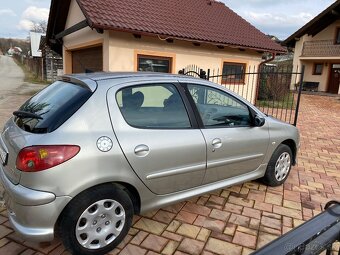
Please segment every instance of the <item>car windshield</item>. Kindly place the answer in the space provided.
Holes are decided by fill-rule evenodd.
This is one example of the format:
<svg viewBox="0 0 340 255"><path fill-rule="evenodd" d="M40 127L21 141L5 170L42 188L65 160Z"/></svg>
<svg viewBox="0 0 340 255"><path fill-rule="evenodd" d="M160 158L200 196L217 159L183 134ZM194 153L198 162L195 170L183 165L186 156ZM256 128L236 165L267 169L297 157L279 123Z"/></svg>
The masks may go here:
<svg viewBox="0 0 340 255"><path fill-rule="evenodd" d="M16 116L15 121L18 126L26 131L33 133L48 133L54 131L76 112L86 101L91 96L92 92L88 89L78 85L61 81L57 81L46 88L31 98L22 105L19 110L13 113Z"/></svg>

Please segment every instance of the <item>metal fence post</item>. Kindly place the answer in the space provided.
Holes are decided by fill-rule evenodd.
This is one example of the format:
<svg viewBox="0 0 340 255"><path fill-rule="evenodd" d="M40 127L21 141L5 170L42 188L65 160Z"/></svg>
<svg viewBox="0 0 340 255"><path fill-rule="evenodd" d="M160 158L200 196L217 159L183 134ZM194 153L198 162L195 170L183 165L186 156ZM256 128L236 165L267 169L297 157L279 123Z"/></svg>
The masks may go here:
<svg viewBox="0 0 340 255"><path fill-rule="evenodd" d="M304 76L305 66L303 65L302 67L300 79L299 86L299 88L297 102L295 113L294 124L292 125L296 126L297 124L299 110L300 104L301 95L303 84Z"/></svg>

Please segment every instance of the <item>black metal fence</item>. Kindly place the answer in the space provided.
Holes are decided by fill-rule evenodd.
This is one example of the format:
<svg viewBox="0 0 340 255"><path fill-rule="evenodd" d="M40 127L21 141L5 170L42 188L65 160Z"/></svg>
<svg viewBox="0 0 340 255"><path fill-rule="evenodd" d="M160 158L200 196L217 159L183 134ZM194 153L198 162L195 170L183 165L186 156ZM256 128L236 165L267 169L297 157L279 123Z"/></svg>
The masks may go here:
<svg viewBox="0 0 340 255"><path fill-rule="evenodd" d="M188 75L208 80L218 84L236 93L255 105L263 112L274 117L291 124L296 125L297 120L301 93L304 69L294 68L290 65L281 65L265 64L260 66L250 66L245 69L231 70L204 70L195 65L191 65L180 71L181 74Z"/></svg>

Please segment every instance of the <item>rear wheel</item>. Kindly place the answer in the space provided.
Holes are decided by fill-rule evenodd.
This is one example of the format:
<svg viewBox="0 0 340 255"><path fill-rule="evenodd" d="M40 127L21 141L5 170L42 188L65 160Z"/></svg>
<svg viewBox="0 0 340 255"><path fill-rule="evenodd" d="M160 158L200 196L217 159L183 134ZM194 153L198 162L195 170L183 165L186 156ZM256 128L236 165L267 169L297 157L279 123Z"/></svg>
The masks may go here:
<svg viewBox="0 0 340 255"><path fill-rule="evenodd" d="M133 212L133 206L130 198L127 193L118 187L110 184L95 187L82 193L72 200L65 210L60 220L59 227L60 237L65 247L73 254L95 255L104 254L110 251L118 245L127 234L132 222Z"/></svg>
<svg viewBox="0 0 340 255"><path fill-rule="evenodd" d="M264 183L265 183L270 186L278 186L284 183L286 179L287 179L291 169L292 163L292 152L289 146L288 146L284 144L280 144L276 150L274 152L268 164L266 172L264 177L263 178Z"/></svg>

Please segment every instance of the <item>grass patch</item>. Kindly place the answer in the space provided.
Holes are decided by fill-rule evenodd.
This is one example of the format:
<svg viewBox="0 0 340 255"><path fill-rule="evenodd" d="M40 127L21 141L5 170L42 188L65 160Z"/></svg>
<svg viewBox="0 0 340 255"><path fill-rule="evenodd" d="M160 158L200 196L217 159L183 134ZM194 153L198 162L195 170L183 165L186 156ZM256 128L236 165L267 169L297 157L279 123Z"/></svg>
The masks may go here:
<svg viewBox="0 0 340 255"><path fill-rule="evenodd" d="M281 100L257 100L256 105L258 107L278 108L285 109L290 109L295 107L296 105L293 92L289 92L291 93L285 97Z"/></svg>

